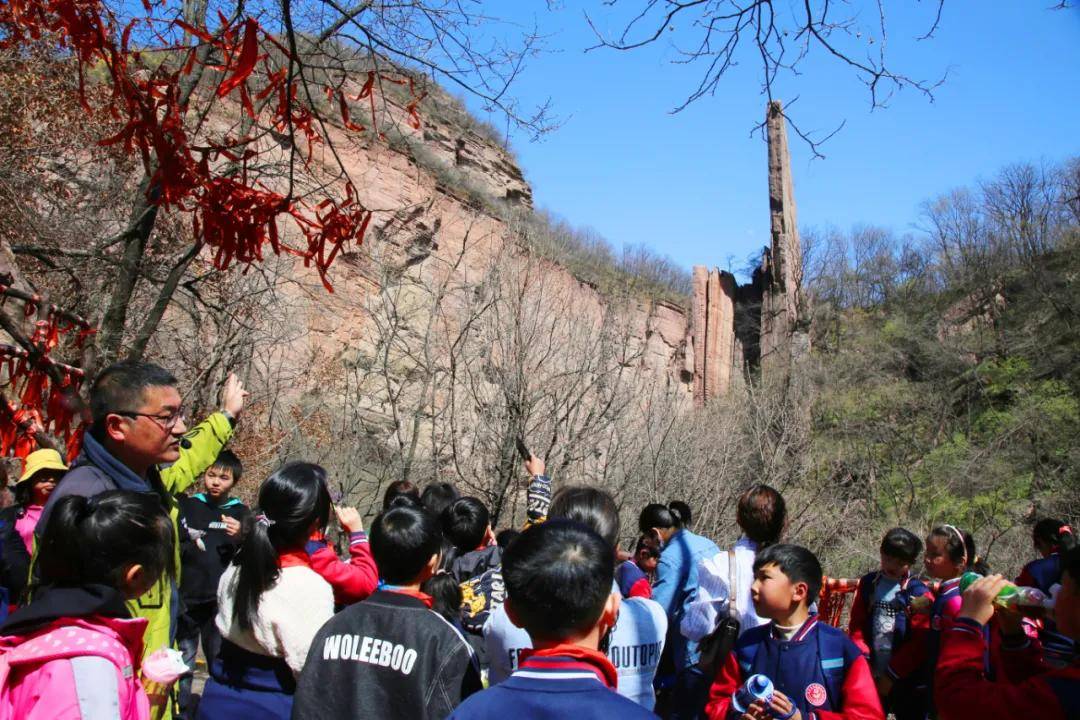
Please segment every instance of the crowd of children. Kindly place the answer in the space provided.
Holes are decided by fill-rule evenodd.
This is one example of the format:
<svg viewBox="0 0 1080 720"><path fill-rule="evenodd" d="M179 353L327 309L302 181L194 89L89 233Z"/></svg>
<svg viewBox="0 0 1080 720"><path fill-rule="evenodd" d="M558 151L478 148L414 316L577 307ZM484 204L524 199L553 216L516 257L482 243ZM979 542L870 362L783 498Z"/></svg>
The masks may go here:
<svg viewBox="0 0 1080 720"><path fill-rule="evenodd" d="M497 532L486 504L447 483L392 482L367 536L358 510L341 504L322 466L289 461L260 482L253 510L232 495L244 475L243 461L226 447L244 406L244 385L230 375L219 410L189 430L174 377L156 365L125 361L106 368L90 387L91 424L80 454L68 468L54 449L29 454L14 489L15 501L0 518L0 719L120 720L351 717L485 720L506 718L708 718L712 720L843 720L1012 718L1026 711L1052 720L1080 717L1080 549L1067 522L1044 518L1032 528L1036 557L1013 583L988 572L969 533L948 523L932 528L924 539L904 528L890 529L880 542L880 567L860 578L844 631L818 617L824 571L812 550L783 541L788 514L782 493L762 484L746 489L733 511L743 535L727 550L692 530L692 508L681 502L648 505L640 511L632 553L622 552L618 500L602 489L565 483L554 489L541 458L526 457L527 522ZM199 647L209 675L200 695L191 688ZM343 560L327 534L335 521L349 550Z"/></svg>

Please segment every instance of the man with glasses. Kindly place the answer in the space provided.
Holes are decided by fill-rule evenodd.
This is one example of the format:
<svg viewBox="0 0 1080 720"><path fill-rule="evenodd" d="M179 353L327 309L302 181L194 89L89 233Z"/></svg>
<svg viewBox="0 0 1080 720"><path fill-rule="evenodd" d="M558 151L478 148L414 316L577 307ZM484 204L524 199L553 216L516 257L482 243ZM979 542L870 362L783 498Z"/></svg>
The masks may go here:
<svg viewBox="0 0 1080 720"><path fill-rule="evenodd" d="M56 500L69 495L92 496L104 491L120 489L158 494L173 520L175 534L178 513L175 495L190 486L213 462L230 437L247 393L236 376L230 374L222 393L221 408L189 432L175 376L158 366L146 362L120 361L102 370L89 390L92 424L84 436L83 449L48 500L34 534L41 537ZM156 586L128 606L133 616L148 618L149 623L144 636L144 656L160 648L173 646L177 616L177 578L162 577ZM179 543L175 565L179 567Z"/></svg>

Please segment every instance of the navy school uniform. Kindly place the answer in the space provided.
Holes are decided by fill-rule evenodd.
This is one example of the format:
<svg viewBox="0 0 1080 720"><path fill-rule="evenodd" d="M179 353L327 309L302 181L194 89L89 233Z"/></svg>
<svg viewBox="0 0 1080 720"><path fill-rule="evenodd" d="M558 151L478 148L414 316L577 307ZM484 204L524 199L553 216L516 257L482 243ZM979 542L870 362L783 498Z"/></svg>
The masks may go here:
<svg viewBox="0 0 1080 720"><path fill-rule="evenodd" d="M525 650L519 668L501 683L468 698L450 715L450 720L505 720L509 718L527 718L534 720L573 718L577 720L641 720L657 718L653 713L616 692L617 674L613 664L601 653L571 646L562 647L539 651Z"/></svg>
<svg viewBox="0 0 1080 720"><path fill-rule="evenodd" d="M811 616L789 641L779 637L772 622L749 630L738 639L735 649L718 672L710 690L706 714L712 720L725 720L730 717L732 696L750 675L762 674L770 678L776 688L789 698L807 720L884 720L884 716L868 664L859 648L841 631L817 620L817 616Z"/></svg>

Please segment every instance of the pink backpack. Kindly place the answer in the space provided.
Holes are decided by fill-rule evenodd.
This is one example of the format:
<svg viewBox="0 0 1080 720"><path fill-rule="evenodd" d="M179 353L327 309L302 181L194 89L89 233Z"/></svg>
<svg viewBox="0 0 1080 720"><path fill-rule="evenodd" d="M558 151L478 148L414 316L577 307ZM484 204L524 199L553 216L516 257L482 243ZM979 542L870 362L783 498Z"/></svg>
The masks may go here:
<svg viewBox="0 0 1080 720"><path fill-rule="evenodd" d="M0 720L21 720L29 716L31 708L26 706L26 698L47 697L59 707L79 707L87 689L70 684L64 687L52 682L46 688L41 674L35 672L49 662L84 657L98 657L109 661L116 670L119 709L122 720L147 720L150 716L148 702L139 682L130 651L110 628L78 619L72 619L53 626L44 632L26 637L13 636L0 638ZM56 717L57 713L38 704L34 717Z"/></svg>

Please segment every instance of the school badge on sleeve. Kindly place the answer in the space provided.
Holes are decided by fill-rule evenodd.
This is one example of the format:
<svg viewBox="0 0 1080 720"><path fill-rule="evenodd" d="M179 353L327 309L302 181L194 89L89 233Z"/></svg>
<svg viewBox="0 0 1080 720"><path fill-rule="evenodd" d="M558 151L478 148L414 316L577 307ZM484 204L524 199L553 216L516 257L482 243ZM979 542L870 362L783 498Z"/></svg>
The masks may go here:
<svg viewBox="0 0 1080 720"><path fill-rule="evenodd" d="M806 701L815 707L821 706L826 702L827 694L825 687L818 683L811 683L806 689L804 694Z"/></svg>

